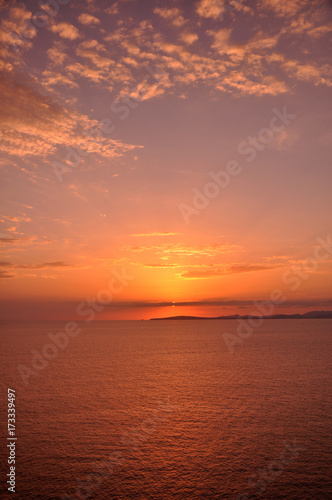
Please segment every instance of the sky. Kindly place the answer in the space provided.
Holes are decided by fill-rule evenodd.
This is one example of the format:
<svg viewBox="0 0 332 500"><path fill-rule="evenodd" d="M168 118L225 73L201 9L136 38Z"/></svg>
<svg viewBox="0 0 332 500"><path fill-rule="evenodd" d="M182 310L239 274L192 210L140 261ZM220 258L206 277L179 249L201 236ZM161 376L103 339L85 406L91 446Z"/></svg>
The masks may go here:
<svg viewBox="0 0 332 500"><path fill-rule="evenodd" d="M278 289L283 300L273 302L272 312L306 312L310 310L332 310L331 169L331 54L332 2L323 0L175 0L171 1L105 0L0 1L0 54L1 246L0 279L1 317L7 319L76 319L89 303L100 319L137 319L184 314L212 316L258 312Z"/></svg>

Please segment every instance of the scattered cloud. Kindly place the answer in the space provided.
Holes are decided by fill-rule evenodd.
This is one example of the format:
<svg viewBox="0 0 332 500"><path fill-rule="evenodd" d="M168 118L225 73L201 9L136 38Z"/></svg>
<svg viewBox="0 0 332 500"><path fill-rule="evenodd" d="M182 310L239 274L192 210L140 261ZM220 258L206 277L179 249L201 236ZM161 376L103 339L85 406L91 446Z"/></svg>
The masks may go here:
<svg viewBox="0 0 332 500"><path fill-rule="evenodd" d="M198 40L198 36L196 33L188 32L184 32L182 33L181 34L181 38L184 43L188 45L190 45L196 41Z"/></svg>
<svg viewBox="0 0 332 500"><path fill-rule="evenodd" d="M197 5L197 6L196 10L198 15L204 18L211 18L216 19L224 12L225 6L225 0L200 0Z"/></svg>
<svg viewBox="0 0 332 500"><path fill-rule="evenodd" d="M4 14L0 23L0 43L1 47L0 66L0 70L9 71L13 71L14 68L20 65L21 57L22 53L32 47L35 38L37 34L37 30L30 22L32 13L27 10L25 6L21 4L3 10L2 14Z"/></svg>
<svg viewBox="0 0 332 500"><path fill-rule="evenodd" d="M84 25L95 25L100 24L100 20L94 16L91 15L86 13L81 13L78 19L79 22Z"/></svg>
<svg viewBox="0 0 332 500"><path fill-rule="evenodd" d="M213 37L214 41L211 46L215 49L221 54L226 54L228 53L229 45L229 41L232 30L229 28L224 28L217 31L209 30L207 33Z"/></svg>
<svg viewBox="0 0 332 500"><path fill-rule="evenodd" d="M106 8L105 11L108 14L112 16L118 15L120 11L119 7L120 3L120 0L114 2L112 6Z"/></svg>
<svg viewBox="0 0 332 500"><path fill-rule="evenodd" d="M52 88L55 86L60 85L65 86L69 88L75 89L79 88L79 86L74 80L72 77L68 77L64 75L60 72L55 71L51 71L45 70L43 73L43 83L48 87Z"/></svg>
<svg viewBox="0 0 332 500"><path fill-rule="evenodd" d="M259 0L258 3L259 6L264 9L271 10L278 16L282 17L291 16L296 16L301 10L303 8L308 6L308 0ZM316 3L315 1L311 3Z"/></svg>
<svg viewBox="0 0 332 500"><path fill-rule="evenodd" d="M60 146L67 146L73 148L83 148L85 152L98 154L106 158L120 157L127 151L136 147L107 137L101 139L85 133L98 125L98 121L90 119L75 110L61 104L39 90L33 83L25 80L21 81L10 74L1 74L0 79L0 91L3 97L3 103L0 110L0 136L1 142L0 151L22 157L38 156L43 157L57 152Z"/></svg>
<svg viewBox="0 0 332 500"><path fill-rule="evenodd" d="M157 7L154 9L154 13L158 15L162 18L171 22L171 24L177 27L182 27L185 23L186 22L182 15L180 9L173 7L175 8L161 8Z"/></svg>
<svg viewBox="0 0 332 500"><path fill-rule="evenodd" d="M25 216L14 216L0 215L0 222L4 222L5 220L13 222L30 222L31 220L32 219Z"/></svg>
<svg viewBox="0 0 332 500"><path fill-rule="evenodd" d="M80 35L78 30L76 27L69 23L65 22L61 22L59 23L55 23L50 25L49 29L54 33L59 35L61 38L69 40L73 40L78 39Z"/></svg>
<svg viewBox="0 0 332 500"><path fill-rule="evenodd" d="M283 69L291 76L295 76L298 80L312 82L316 85L322 84L331 87L332 85L332 69L330 65L324 65L320 66L315 63L302 64L298 61L294 60L286 60L282 65Z"/></svg>
<svg viewBox="0 0 332 500"><path fill-rule="evenodd" d="M102 87L116 93L145 101L171 93L184 96L183 89L199 85L207 86L215 91L237 95L277 95L292 91L295 82L311 82L315 85L331 86L332 78L329 64L314 59L303 62L287 59L279 42L288 37L305 36L310 40L314 40L332 31L332 24L324 22L322 2L309 2L305 0L259 0L256 11L258 25L247 41L234 39L232 28L214 29L210 28L207 32L212 39L210 46L205 43L206 36L200 37L200 27L196 25L195 32L190 28L190 20L183 17L183 12L177 7L154 7L153 13L181 30L177 35L182 44L176 44L149 20L143 20L135 23L132 18L123 19L110 33L103 33L97 40L85 39L72 23L55 21L46 26L53 33L60 36L47 51L50 65L43 70L42 81L50 90L61 86L73 90L79 87L77 80L83 77L96 87ZM27 24L32 14L23 6L18 4L6 10L7 14L0 23L0 42L3 46L0 68L11 74L16 66L23 64L22 51L31 48L39 31L30 27L28 32ZM196 13L203 19L216 19L230 8L225 0L200 0L195 3ZM135 83L135 71L156 63L168 77L156 82L147 82L145 78ZM266 30L263 21L270 11L283 20L285 25L275 32ZM98 24L102 27L103 19L83 11L78 17L79 22L85 26ZM83 40L75 49L76 54L71 53L63 43L80 38ZM27 154L35 154L39 147L28 136L26 144ZM247 11L240 1L231 5L242 17ZM107 11L110 16L119 13L120 2L115 2ZM10 133L5 137L9 149L15 147L15 140ZM91 13L101 12L95 4L91 4ZM51 152L54 146L48 145Z"/></svg>
<svg viewBox="0 0 332 500"><path fill-rule="evenodd" d="M52 47L47 50L46 52L49 59L54 65L58 66L62 66L69 57L66 50L66 47L63 41L55 41Z"/></svg>

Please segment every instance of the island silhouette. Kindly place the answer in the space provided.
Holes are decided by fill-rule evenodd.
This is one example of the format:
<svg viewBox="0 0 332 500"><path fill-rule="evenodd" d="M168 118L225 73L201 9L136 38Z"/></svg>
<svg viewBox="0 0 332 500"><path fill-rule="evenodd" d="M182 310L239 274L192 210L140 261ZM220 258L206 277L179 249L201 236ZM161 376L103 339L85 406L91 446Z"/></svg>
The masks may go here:
<svg viewBox="0 0 332 500"><path fill-rule="evenodd" d="M283 314L265 315L267 316L259 315L229 315L214 317L187 316L185 315L167 317L155 318L150 318L150 320L232 320L265 319L332 319L332 311L311 311L304 314Z"/></svg>

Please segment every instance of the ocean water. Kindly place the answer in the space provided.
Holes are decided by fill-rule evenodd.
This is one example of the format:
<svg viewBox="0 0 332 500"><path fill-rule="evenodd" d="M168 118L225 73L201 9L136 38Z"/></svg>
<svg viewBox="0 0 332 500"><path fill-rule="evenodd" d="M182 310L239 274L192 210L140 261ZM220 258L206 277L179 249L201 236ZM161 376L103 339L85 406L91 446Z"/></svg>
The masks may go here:
<svg viewBox="0 0 332 500"><path fill-rule="evenodd" d="M67 346L52 349L48 335L63 331L65 322L2 325L1 348L1 482L1 498L38 499L184 499L276 499L301 500L332 499L331 448L331 366L332 320L267 320L230 353L225 343L223 333L236 333L237 321L117 321L81 324L81 333L69 338ZM8 387L16 391L16 493L7 492L8 454L6 399ZM49 360L35 359L38 364L32 367L33 350L48 353Z"/></svg>

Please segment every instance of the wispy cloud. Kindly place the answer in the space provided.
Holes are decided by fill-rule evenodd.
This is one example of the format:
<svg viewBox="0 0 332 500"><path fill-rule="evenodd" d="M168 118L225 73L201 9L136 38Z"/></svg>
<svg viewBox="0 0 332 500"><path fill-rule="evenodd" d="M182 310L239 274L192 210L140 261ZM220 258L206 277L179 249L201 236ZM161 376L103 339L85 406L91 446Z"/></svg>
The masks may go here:
<svg viewBox="0 0 332 500"><path fill-rule="evenodd" d="M159 263L154 264L150 263L152 264L138 264L138 265L147 269L158 269L156 268L165 269L172 269L182 267L184 267L178 264L165 263L167 264Z"/></svg>
<svg viewBox="0 0 332 500"><path fill-rule="evenodd" d="M0 215L0 222L8 221L13 222L30 222L31 220L31 218L24 216L16 216Z"/></svg>
<svg viewBox="0 0 332 500"><path fill-rule="evenodd" d="M0 242L7 245L8 243L8 245L12 244L16 244L18 242L24 241L28 239L26 238L0 238Z"/></svg>
<svg viewBox="0 0 332 500"><path fill-rule="evenodd" d="M153 232L149 233L137 233L131 234L131 236L136 237L153 237L158 236L156 237L175 236L180 234L182 233L172 232Z"/></svg>
<svg viewBox="0 0 332 500"><path fill-rule="evenodd" d="M230 266L218 267L212 266L208 269L200 270L188 270L181 273L181 277L183 278L198 279L213 278L225 275L239 274L251 272L267 271L281 268L278 265L272 266L256 264L235 264Z"/></svg>
<svg viewBox="0 0 332 500"><path fill-rule="evenodd" d="M15 275L7 273L6 271L0 271L0 279L5 279L14 278L15 276Z"/></svg>
<svg viewBox="0 0 332 500"><path fill-rule="evenodd" d="M136 252L152 252L156 255L159 255L163 257L212 257L225 254L238 248L236 245L230 244L219 244L204 246L196 245L192 246L188 246L179 244L166 244L161 245L144 246L132 247L127 247L127 249Z"/></svg>
<svg viewBox="0 0 332 500"><path fill-rule="evenodd" d="M33 270L51 269L56 269L71 268L75 267L70 265L66 263L61 261L56 261L58 262L48 262L40 264L14 264L10 262L0 262L0 267L23 270L28 270L35 269Z"/></svg>
<svg viewBox="0 0 332 500"><path fill-rule="evenodd" d="M90 119L72 108L66 106L45 95L31 82L21 81L12 74L1 74L0 79L0 88L3 98L3 103L0 110L1 123L0 128L0 135L1 141L0 150L5 153L21 157L31 157L35 156L44 157L48 155L57 153L60 146L77 147L82 147L87 153L95 153L103 157L110 158L119 157L127 151L132 150L135 146L123 143L120 141L105 137L101 140L91 135L87 136L86 131L98 126L98 121Z"/></svg>

